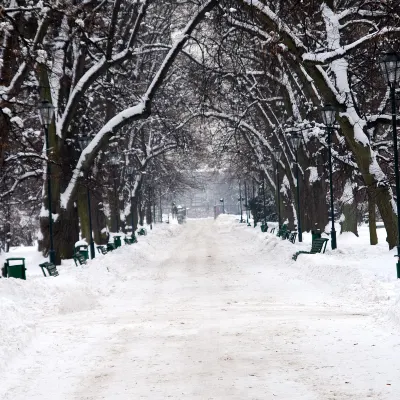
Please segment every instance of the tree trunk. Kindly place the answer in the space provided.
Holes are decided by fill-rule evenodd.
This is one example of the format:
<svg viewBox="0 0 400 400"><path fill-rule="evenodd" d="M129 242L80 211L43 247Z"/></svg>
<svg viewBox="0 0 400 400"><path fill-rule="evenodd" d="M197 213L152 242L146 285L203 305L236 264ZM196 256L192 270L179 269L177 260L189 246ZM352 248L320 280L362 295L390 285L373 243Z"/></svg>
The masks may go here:
<svg viewBox="0 0 400 400"><path fill-rule="evenodd" d="M96 244L106 244L108 240L107 235L107 220L104 211L102 194L93 190L91 191L92 207L92 212L93 220L92 218L93 228L93 237Z"/></svg>
<svg viewBox="0 0 400 400"><path fill-rule="evenodd" d="M378 240L376 226L376 205L374 195L372 191L368 189L367 191L368 197L368 221L369 225L370 245L374 245L378 244Z"/></svg>
<svg viewBox="0 0 400 400"><path fill-rule="evenodd" d="M89 220L89 215L87 195L87 188L81 184L78 191L77 208L80 224L81 237L85 239L87 243L90 243Z"/></svg>
<svg viewBox="0 0 400 400"><path fill-rule="evenodd" d="M144 225L144 213L145 215L143 204L143 197L141 192L138 196L138 203L139 221L139 225L142 226Z"/></svg>
<svg viewBox="0 0 400 400"><path fill-rule="evenodd" d="M348 179L345 183L343 192L342 196L340 200L342 204L341 233L346 232L351 232L358 236L357 211L357 204L356 204L354 191L352 187L351 181Z"/></svg>

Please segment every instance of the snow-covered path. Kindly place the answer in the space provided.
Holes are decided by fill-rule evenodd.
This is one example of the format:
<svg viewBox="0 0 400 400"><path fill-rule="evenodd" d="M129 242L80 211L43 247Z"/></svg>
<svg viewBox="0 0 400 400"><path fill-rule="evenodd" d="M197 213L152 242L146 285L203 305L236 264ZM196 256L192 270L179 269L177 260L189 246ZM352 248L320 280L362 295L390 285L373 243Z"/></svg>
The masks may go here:
<svg viewBox="0 0 400 400"><path fill-rule="evenodd" d="M110 295L101 298L101 306L93 310L53 316L42 320L38 334L22 355L15 359L0 380L0 399L9 400L182 399L241 399L263 400L274 399L336 399L400 399L400 336L379 328L361 305L345 306L344 297L334 297L324 284L303 279L292 265L283 265L279 258L260 251L249 229L232 230L229 225L219 225L210 220L189 221L178 236L167 239L153 250L160 254L160 261L140 271L135 270L134 246L130 249L132 270Z"/></svg>

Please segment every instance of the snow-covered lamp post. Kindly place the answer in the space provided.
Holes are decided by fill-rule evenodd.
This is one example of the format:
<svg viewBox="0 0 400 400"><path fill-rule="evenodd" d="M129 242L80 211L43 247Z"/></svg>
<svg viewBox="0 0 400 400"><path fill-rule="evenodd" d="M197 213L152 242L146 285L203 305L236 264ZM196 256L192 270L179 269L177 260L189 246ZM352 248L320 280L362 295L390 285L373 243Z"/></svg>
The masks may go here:
<svg viewBox="0 0 400 400"><path fill-rule="evenodd" d="M332 159L332 150L331 152L332 144L332 135L334 126L336 119L336 110L334 106L327 104L321 109L323 121L327 130L328 138L329 177L330 181L330 192L331 214L331 221L332 225L331 232L331 246L333 250L337 248L336 234L334 218L334 209L333 186L333 182Z"/></svg>
<svg viewBox="0 0 400 400"><path fill-rule="evenodd" d="M299 132L293 132L291 135L291 140L293 147L295 151L296 161L296 170L297 192L297 214L298 236L298 241L302 243L302 233L301 222L300 201L300 189L299 172L298 153L298 149L300 145L302 136Z"/></svg>
<svg viewBox="0 0 400 400"><path fill-rule="evenodd" d="M398 153L397 134L396 111L396 97L395 93L396 87L400 79L400 55L394 52L390 52L385 55L380 62L380 66L386 83L389 87L390 93L392 112L393 141L394 155L394 163L396 187L397 218L398 231L397 246L397 255L398 259L397 266L397 278L400 279L400 193L399 170Z"/></svg>
<svg viewBox="0 0 400 400"><path fill-rule="evenodd" d="M240 223L242 223L244 222L242 212L243 212L242 205L242 199L243 201L242 197L241 186L241 182L239 179L239 200L238 198L239 203L240 219Z"/></svg>
<svg viewBox="0 0 400 400"><path fill-rule="evenodd" d="M248 226L250 225L249 222L249 210L248 199L247 184L246 179L244 182L245 198L246 217L246 221Z"/></svg>
<svg viewBox="0 0 400 400"><path fill-rule="evenodd" d="M49 222L49 239L50 243L49 254L49 261L54 264L56 264L54 245L53 232L52 204L51 176L50 150L49 141L49 126L52 121L54 113L54 107L49 101L45 100L40 103L39 109L41 122L45 133L46 152L47 160L47 170L48 200Z"/></svg>
<svg viewBox="0 0 400 400"><path fill-rule="evenodd" d="M119 197L117 192L116 181L115 168L119 165L120 161L120 158L117 152L111 154L110 163L113 167L114 195L116 199L116 229L117 234L119 231L119 210L118 199Z"/></svg>
<svg viewBox="0 0 400 400"><path fill-rule="evenodd" d="M134 225L133 206L133 190L130 197L131 203L131 218L132 234L132 238L134 235ZM136 169L132 166L127 166L126 170L133 184L133 177L136 172Z"/></svg>
<svg viewBox="0 0 400 400"><path fill-rule="evenodd" d="M282 150L279 148L275 148L273 149L273 153L276 163L276 176L277 184L276 182L277 188L277 201L278 221L278 228L282 227L281 226L281 222L280 203L280 192L279 185L280 187L279 176L279 162L282 154Z"/></svg>
<svg viewBox="0 0 400 400"><path fill-rule="evenodd" d="M222 198L221 197L220 202L222 205L222 213L225 214L225 213L224 198Z"/></svg>
<svg viewBox="0 0 400 400"><path fill-rule="evenodd" d="M89 239L90 255L91 259L95 258L95 251L93 237L92 220L91 207L91 203L89 186L87 186L87 204L88 208L89 224ZM88 146L91 140L90 136L85 135L87 136L80 136L78 139L79 146L82 152L87 146Z"/></svg>

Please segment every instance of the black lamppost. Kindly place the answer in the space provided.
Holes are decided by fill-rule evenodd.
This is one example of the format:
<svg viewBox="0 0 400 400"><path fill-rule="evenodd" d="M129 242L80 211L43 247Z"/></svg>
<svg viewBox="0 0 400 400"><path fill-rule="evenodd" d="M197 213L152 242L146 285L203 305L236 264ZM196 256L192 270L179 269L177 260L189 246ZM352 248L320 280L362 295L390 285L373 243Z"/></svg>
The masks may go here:
<svg viewBox="0 0 400 400"><path fill-rule="evenodd" d="M48 128L52 121L54 113L54 107L49 101L45 100L41 102L39 108L41 121L45 134L46 149L47 163L47 173L48 199L49 221L49 237L50 241L49 256L49 261L54 264L56 263L54 246L53 233L52 203L51 178L50 148L49 143L49 133Z"/></svg>
<svg viewBox="0 0 400 400"><path fill-rule="evenodd" d="M337 249L336 232L334 222L334 205L333 190L332 153L331 149L332 147L332 135L336 118L336 110L334 106L327 104L322 109L322 117L327 131L328 139L329 176L330 182L330 191L331 213L331 221L332 225L331 232L331 244L332 250Z"/></svg>
<svg viewBox="0 0 400 400"><path fill-rule="evenodd" d="M300 145L302 136L299 132L293 132L291 135L291 140L294 150L295 148L296 162L296 170L297 192L297 208L298 230L298 241L302 243L302 234L301 221L300 200L300 187L299 172L298 153L298 149Z"/></svg>
<svg viewBox="0 0 400 400"><path fill-rule="evenodd" d="M116 176L115 171L120 162L120 158L118 154L116 153L112 153L111 155L110 164L114 167L113 170L113 178L114 184L113 182L114 190L114 194L116 201L115 207L116 207L116 231L118 234L119 230L119 206L118 202L119 196L117 192Z"/></svg>
<svg viewBox="0 0 400 400"><path fill-rule="evenodd" d="M95 251L93 238L92 225L91 204L89 185L87 185L87 204L88 208L89 224L89 242L91 259L95 258ZM91 140L92 139L88 136L82 136L78 138L79 145L81 150L82 151L88 146Z"/></svg>
<svg viewBox="0 0 400 400"><path fill-rule="evenodd" d="M221 197L220 202L222 205L222 213L225 214L225 213L224 198L222 198Z"/></svg>
<svg viewBox="0 0 400 400"><path fill-rule="evenodd" d="M130 196L131 208L131 220L132 238L134 234L134 224L133 205L133 195L132 191ZM136 170L133 166L127 166L126 170L131 180L131 184L133 185L133 177ZM132 190L133 192L133 188L132 186Z"/></svg>
<svg viewBox="0 0 400 400"><path fill-rule="evenodd" d="M380 62L381 69L386 83L389 86L391 102L392 114L393 139L394 157L394 162L396 190L397 216L398 237L397 238L397 253L398 261L396 265L397 267L397 278L400 279L400 193L399 170L398 154L397 133L396 110L396 94L395 92L397 84L400 80L400 54L393 52L391 52L386 54Z"/></svg>
<svg viewBox="0 0 400 400"><path fill-rule="evenodd" d="M248 226L249 224L249 211L248 196L247 183L245 179L244 185L245 195L245 199L246 217L246 222Z"/></svg>
<svg viewBox="0 0 400 400"><path fill-rule="evenodd" d="M263 199L263 221L264 227L266 224L266 204L265 187L265 179L263 174L262 176L262 181ZM261 228L263 229L262 225Z"/></svg>
<svg viewBox="0 0 400 400"><path fill-rule="evenodd" d="M240 213L240 223L241 223L245 222L243 221L243 217L242 212L243 212L242 205L242 198L241 185L241 181L239 181L239 197L238 201L239 199Z"/></svg>
<svg viewBox="0 0 400 400"><path fill-rule="evenodd" d="M281 221L280 202L280 187L279 189L280 184L279 177L279 162L282 154L282 150L279 148L274 148L273 153L276 163L276 175L277 197L277 201L278 221L278 227L282 226L281 225Z"/></svg>

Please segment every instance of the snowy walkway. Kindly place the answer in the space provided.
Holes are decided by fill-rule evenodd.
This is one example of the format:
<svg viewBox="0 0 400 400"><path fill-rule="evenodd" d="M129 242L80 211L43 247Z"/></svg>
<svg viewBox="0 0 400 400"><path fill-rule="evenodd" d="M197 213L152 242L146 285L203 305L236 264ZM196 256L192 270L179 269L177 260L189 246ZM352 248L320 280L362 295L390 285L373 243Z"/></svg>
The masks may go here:
<svg viewBox="0 0 400 400"><path fill-rule="evenodd" d="M344 305L344 297L334 297L324 284L301 279L301 275L293 265L281 265L277 257L261 251L250 228L232 229L230 225L217 225L211 220L190 221L176 237L168 238L153 250L163 255L159 262L129 275L107 296L101 297L101 306L93 310L68 313L43 319L36 337L24 352L12 362L0 379L0 400L81 400L192 399L261 400L278 399L295 400L306 399L337 400L400 399L400 336L380 329L364 309ZM130 267L135 271L134 248L132 245Z"/></svg>

